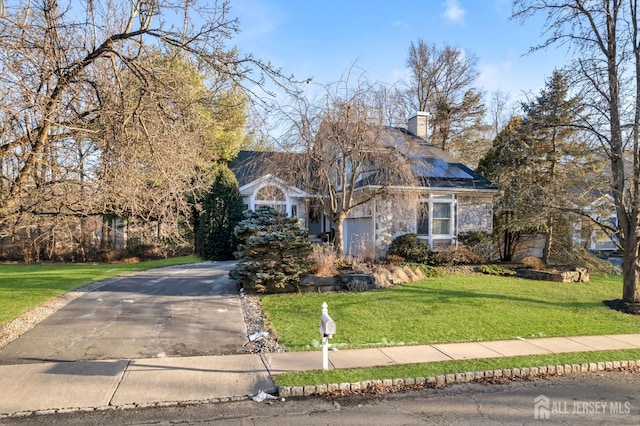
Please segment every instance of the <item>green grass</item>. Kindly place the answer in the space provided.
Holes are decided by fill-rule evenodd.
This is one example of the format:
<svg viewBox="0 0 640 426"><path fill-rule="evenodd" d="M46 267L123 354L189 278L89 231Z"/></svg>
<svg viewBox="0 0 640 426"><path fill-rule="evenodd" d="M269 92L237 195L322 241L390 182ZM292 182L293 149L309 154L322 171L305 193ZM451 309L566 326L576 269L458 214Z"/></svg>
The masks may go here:
<svg viewBox="0 0 640 426"><path fill-rule="evenodd" d="M603 300L621 298L622 282L620 276L591 276L591 282L566 284L527 280L521 278L454 274L387 289L358 293L291 294L263 296L262 302L266 315L286 349L296 351L317 348L319 338L318 325L322 301L328 302L330 316L337 322L337 333L331 342L336 348L356 348L395 345L428 344L543 337L635 333L640 332L640 317L626 315L608 308L601 304Z"/></svg>
<svg viewBox="0 0 640 426"><path fill-rule="evenodd" d="M199 258L188 256L130 264L81 264L21 265L0 265L0 325L26 312L49 299L87 284L124 273L181 264L198 262Z"/></svg>
<svg viewBox="0 0 640 426"><path fill-rule="evenodd" d="M353 369L343 369L323 371L308 371L287 373L273 377L278 386L296 386L315 385L333 383L358 382L370 380L377 380L403 378L430 377L447 374L503 369L586 363L640 359L640 350L613 350L611 351L586 352L545 355L524 356L473 360L447 361L421 364L411 364L369 368Z"/></svg>

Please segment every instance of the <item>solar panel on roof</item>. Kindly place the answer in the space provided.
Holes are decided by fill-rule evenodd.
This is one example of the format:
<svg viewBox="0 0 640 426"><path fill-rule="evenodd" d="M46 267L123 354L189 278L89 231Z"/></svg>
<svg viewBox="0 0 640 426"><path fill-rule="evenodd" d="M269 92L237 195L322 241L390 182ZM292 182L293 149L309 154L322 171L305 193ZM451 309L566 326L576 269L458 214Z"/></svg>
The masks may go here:
<svg viewBox="0 0 640 426"><path fill-rule="evenodd" d="M413 171L417 176L427 178L446 178L469 179L474 179L470 174L463 170L455 164L450 164L439 158L429 158L424 160L422 164L413 167Z"/></svg>

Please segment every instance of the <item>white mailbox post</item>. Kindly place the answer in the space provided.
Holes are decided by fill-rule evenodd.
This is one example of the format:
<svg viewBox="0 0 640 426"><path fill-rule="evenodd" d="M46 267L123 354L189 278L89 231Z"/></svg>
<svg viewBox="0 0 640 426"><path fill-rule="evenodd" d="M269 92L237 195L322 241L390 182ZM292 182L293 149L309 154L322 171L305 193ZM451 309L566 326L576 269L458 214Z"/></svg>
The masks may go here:
<svg viewBox="0 0 640 426"><path fill-rule="evenodd" d="M335 323L328 314L328 306L326 302L323 302L322 307L322 312L320 324L320 333L322 337L322 346L323 366L323 370L328 370L328 339L332 338L335 333L336 335L336 325Z"/></svg>

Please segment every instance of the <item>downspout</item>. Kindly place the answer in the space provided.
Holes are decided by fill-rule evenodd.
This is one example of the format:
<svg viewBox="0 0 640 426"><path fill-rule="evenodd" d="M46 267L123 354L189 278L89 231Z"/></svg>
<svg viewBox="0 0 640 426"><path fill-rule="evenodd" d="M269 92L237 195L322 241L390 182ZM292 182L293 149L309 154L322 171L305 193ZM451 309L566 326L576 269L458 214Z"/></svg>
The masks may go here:
<svg viewBox="0 0 640 426"><path fill-rule="evenodd" d="M458 248L458 239L459 227L458 212L458 208L457 195L454 194L454 222L455 232L454 237L455 243L455 247Z"/></svg>
<svg viewBox="0 0 640 426"><path fill-rule="evenodd" d="M378 250L377 229L377 198L372 199L374 200L373 207L373 213L372 211L373 216L372 220L373 232L373 250L374 258L375 260L378 256Z"/></svg>

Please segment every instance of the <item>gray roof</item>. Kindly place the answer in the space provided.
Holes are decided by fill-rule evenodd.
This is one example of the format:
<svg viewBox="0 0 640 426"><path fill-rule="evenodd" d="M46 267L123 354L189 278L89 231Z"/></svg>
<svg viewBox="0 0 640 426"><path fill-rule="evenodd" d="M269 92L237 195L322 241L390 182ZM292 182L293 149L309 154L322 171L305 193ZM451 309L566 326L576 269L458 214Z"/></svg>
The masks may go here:
<svg viewBox="0 0 640 426"><path fill-rule="evenodd" d="M230 165L231 170L233 171L240 187L256 180L265 175L273 172L272 164L296 164L299 162L286 160L302 154L287 153L268 151L248 151L244 150L239 152L237 157Z"/></svg>
<svg viewBox="0 0 640 426"><path fill-rule="evenodd" d="M388 128L389 132L388 143L403 147L406 153L416 159L416 165L413 170L420 183L420 187L431 188L495 191L499 189L478 173L461 163L454 160L448 153L401 128ZM247 151L240 151L235 161L231 164L231 168L234 172L241 187L267 174L266 170L273 170L268 164L300 164L293 157L305 154L292 153ZM384 179L384 175L378 175L375 179L371 178L361 180L357 186L380 185L380 179ZM288 176L292 175L289 170Z"/></svg>

